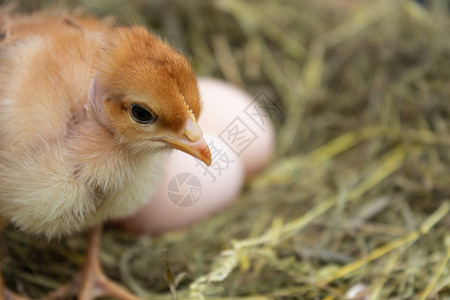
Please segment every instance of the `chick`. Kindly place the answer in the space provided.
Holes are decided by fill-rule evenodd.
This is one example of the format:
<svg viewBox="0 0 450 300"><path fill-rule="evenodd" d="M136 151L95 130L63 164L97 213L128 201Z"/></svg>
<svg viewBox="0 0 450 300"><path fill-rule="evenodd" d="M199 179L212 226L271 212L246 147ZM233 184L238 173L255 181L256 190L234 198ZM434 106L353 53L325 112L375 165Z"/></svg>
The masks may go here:
<svg viewBox="0 0 450 300"><path fill-rule="evenodd" d="M138 299L122 288L106 279L101 271L97 255L102 222L132 213L150 197L161 174L162 162L174 148L186 152L210 166L211 155L197 122L202 108L195 76L186 58L141 26L115 28L94 19L68 16L51 16L40 12L26 16L6 16L1 24L0 65L0 224L12 223L21 230L50 238L60 237L91 228L86 264L74 282L53 293L49 297L63 297L70 293L79 293L79 299L89 299L105 294L124 299ZM2 288L5 298L17 296Z"/></svg>

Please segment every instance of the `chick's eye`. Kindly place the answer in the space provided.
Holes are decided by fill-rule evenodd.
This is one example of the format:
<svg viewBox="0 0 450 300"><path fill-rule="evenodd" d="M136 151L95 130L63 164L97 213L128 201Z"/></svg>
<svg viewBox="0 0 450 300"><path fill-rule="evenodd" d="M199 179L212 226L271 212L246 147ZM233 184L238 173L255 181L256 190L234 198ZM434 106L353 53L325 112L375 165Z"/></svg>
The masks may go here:
<svg viewBox="0 0 450 300"><path fill-rule="evenodd" d="M143 124L147 124L152 123L157 120L156 119L156 115L155 115L151 112L145 108L137 104L132 104L130 107L130 113L133 119L137 122Z"/></svg>

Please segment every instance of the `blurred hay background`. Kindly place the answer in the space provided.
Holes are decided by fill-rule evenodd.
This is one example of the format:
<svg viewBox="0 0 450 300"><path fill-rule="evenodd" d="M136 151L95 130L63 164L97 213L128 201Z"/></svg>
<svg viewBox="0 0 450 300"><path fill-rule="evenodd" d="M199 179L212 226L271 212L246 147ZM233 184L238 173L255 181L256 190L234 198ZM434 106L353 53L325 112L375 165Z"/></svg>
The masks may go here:
<svg viewBox="0 0 450 300"><path fill-rule="evenodd" d="M348 299L348 291L359 287L361 293L353 299L450 299L450 293L450 203L450 20L446 1L428 1L426 8L413 1L343 1L199 0L193 1L131 0L65 1L19 1L19 10L28 11L44 7L83 8L87 13L103 16L116 16L119 22L145 24L190 56L198 74L219 77L244 87L254 95L264 88L285 110L284 118L275 120L277 128L277 154L269 168L247 182L246 188L234 206L227 211L192 228L152 238L139 238L112 227L106 229L102 247L102 262L108 274L144 298L151 299L193 298L224 299ZM9 287L35 298L69 280L82 261L85 241L82 235L50 243L35 239L11 229L6 232L2 267Z"/></svg>

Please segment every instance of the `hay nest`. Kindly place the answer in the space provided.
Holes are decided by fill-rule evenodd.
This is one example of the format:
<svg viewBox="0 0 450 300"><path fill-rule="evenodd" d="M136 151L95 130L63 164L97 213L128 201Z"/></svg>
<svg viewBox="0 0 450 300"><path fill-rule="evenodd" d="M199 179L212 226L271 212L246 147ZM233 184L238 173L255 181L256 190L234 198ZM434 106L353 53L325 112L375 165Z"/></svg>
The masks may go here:
<svg viewBox="0 0 450 300"><path fill-rule="evenodd" d="M67 7L82 7L90 14L117 16L120 22L137 22L146 24L190 56L198 74L219 77L244 87L254 95L263 89L283 108L284 116L273 120L277 127L277 154L270 166L258 176L250 179L235 205L227 211L191 228L156 237L135 237L113 227L107 228L102 243L102 262L108 275L127 286L143 298L152 299L194 298L220 299L345 299L356 293L355 299L442 299L450 297L450 220L449 216L450 202L450 18L444 1L429 1L426 7L411 0L358 2L355 6L343 1L323 1L271 0L163 1L88 0L82 1L58 1ZM82 262L86 237L81 235L50 243L35 239L10 228L5 234L3 269L8 287L33 297L39 297L70 279ZM54 5L53 1L23 1L18 7L24 11Z"/></svg>

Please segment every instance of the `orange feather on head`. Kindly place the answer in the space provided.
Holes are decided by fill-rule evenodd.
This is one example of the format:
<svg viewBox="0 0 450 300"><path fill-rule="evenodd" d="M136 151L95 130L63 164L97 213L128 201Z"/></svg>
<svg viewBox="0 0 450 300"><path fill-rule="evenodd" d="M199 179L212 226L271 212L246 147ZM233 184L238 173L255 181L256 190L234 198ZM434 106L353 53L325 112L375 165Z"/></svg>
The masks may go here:
<svg viewBox="0 0 450 300"><path fill-rule="evenodd" d="M140 26L115 28L103 38L98 48L97 59L95 66L96 71L91 88L94 109L97 106L97 114L102 122L131 146L135 144L141 146L149 139L149 133L153 141L160 141L172 143L173 137L166 132L175 133L177 140L184 135L183 131L187 126L199 131L194 134L196 137L201 134L196 123L202 108L196 78L189 63L183 55ZM157 121L153 125L146 128L141 124L134 122L130 122L129 109L134 104L141 106L150 112Z"/></svg>
<svg viewBox="0 0 450 300"><path fill-rule="evenodd" d="M147 100L159 99L156 109L168 118L163 121L175 130L182 126L186 118L187 109L191 110L197 120L202 108L196 79L189 63L185 57L142 27L136 26L128 28L124 27L116 28L104 38L99 49L97 67L98 74L97 78L99 86L114 98L129 96Z"/></svg>

